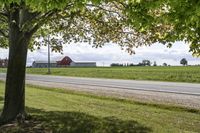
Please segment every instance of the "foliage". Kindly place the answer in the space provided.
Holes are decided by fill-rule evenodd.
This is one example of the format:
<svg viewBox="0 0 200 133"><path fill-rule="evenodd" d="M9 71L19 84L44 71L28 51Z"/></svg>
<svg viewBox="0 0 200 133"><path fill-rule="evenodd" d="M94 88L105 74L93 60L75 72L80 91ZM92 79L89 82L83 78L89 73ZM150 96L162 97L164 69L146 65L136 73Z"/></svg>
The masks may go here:
<svg viewBox="0 0 200 133"><path fill-rule="evenodd" d="M117 63L113 63L109 66L114 67L119 66L117 67L121 66L125 67L134 66L151 66L151 62L148 60L143 60L142 63L135 64L133 63L127 63L123 64Z"/></svg>
<svg viewBox="0 0 200 133"><path fill-rule="evenodd" d="M0 31L0 42L2 48L8 46L8 40L4 38L8 36L8 28L7 13L12 10L10 6L13 2L15 4L14 8L18 8L21 12L24 9L28 10L32 13L29 14L31 19L20 25L21 30L35 32L29 47L31 49L40 48L41 45L46 45L49 35L51 35L50 40L52 49L56 51L62 50L62 44L74 42L88 42L95 47L100 47L109 42L116 43L130 52L134 52L133 48L145 45L149 45L155 42L160 42L169 46L174 42L178 40L186 41L190 46L190 50L193 54L198 56L200 52L200 23L199 25L200 17L200 1L196 0L155 0L149 1L145 0L68 0L56 1L52 0L25 0L0 0L0 14L1 18Z"/></svg>
<svg viewBox="0 0 200 133"><path fill-rule="evenodd" d="M112 62L111 67L121 66L125 66L123 64L117 63L113 63Z"/></svg>
<svg viewBox="0 0 200 133"><path fill-rule="evenodd" d="M149 132L162 133L170 131L171 132L198 132L200 129L199 125L200 123L199 111L192 113L189 109L183 108L174 107L167 105L163 105L143 103L101 96L96 96L91 94L87 94L69 91L58 89L51 89L34 87L28 86L26 92L27 94L26 99L27 105L27 109L31 114L36 122L36 126L30 127L26 126L32 123L28 123L19 127L20 128L15 128L18 132L22 132L22 129L26 129L24 132L33 132L41 127L44 127L41 129L49 129L46 131L59 132L87 132L91 133L96 132L104 132L108 133L119 132ZM4 84L0 83L0 97L4 95L3 88ZM0 111L2 106L2 99L0 99ZM40 130L37 132L41 132Z"/></svg>
<svg viewBox="0 0 200 133"><path fill-rule="evenodd" d="M151 62L148 60L143 60L141 64L144 66L151 66Z"/></svg>
<svg viewBox="0 0 200 133"><path fill-rule="evenodd" d="M163 63L163 66L168 66L168 64L167 63Z"/></svg>
<svg viewBox="0 0 200 133"><path fill-rule="evenodd" d="M153 66L157 66L156 60L155 62L154 60Z"/></svg>
<svg viewBox="0 0 200 133"><path fill-rule="evenodd" d="M2 38L1 43L1 47L7 47L8 45L6 37L8 37L9 24L7 19L9 14L12 9L16 9L23 13L28 10L27 17L31 18L23 23L19 23L23 20L23 17L19 17L19 22L17 24L21 31L26 32L33 34L29 47L32 51L36 48L40 48L41 45L46 45L46 43L50 41L51 43L52 50L61 52L62 48L62 44L66 43L87 42L95 47L100 47L109 42L119 44L123 48L125 48L128 52L133 53L132 47L137 47L143 45L148 45L150 42L148 35L141 33L135 29L128 23L128 19L125 15L126 7L122 1L105 0L73 0L65 1L65 0L57 2L52 0L48 1L40 0L35 1L29 0L11 0L7 1L1 1L0 15L6 18L1 24L0 31L1 31L0 38Z"/></svg>
<svg viewBox="0 0 200 133"><path fill-rule="evenodd" d="M188 60L187 62L186 58L182 58L184 59L181 59L180 64L182 64L184 66L188 65Z"/></svg>
<svg viewBox="0 0 200 133"><path fill-rule="evenodd" d="M141 0L137 3L136 4L134 0L128 4L127 12L126 12L129 19L129 21L132 25L137 27L142 33L146 33L149 34L151 40L155 42L160 42L164 44L167 44L168 47L171 47L172 43L178 40L181 40L187 42L190 46L190 51L194 53L193 54L197 56L200 55L200 43L199 39L200 35L200 24L199 26L200 20L200 1L196 0L151 0L149 1L145 0Z"/></svg>

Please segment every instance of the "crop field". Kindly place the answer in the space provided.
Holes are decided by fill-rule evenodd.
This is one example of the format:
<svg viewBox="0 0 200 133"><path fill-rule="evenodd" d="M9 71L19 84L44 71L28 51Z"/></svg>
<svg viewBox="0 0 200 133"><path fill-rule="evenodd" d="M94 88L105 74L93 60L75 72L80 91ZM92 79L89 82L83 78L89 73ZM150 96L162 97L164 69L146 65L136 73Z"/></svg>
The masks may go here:
<svg viewBox="0 0 200 133"><path fill-rule="evenodd" d="M153 132L158 133L165 133L169 132L173 133L188 132L200 132L200 114L199 110L189 109L166 105L162 105L142 103L121 99L99 96L92 95L92 94L56 89L43 88L34 86L27 86L26 93L26 108L28 112L32 117L34 121L33 123L31 122L20 125L21 124L5 127L3 130L0 126L0 133L1 131L9 133L14 132L37 132L36 130L43 128L44 132L67 133L83 133L107 133L128 132L132 133L136 132L147 133ZM0 81L0 111L2 110L4 98L4 83Z"/></svg>
<svg viewBox="0 0 200 133"><path fill-rule="evenodd" d="M163 81L184 82L191 82L200 83L200 66L189 66L185 67L181 66L177 66L163 67L158 66L156 67L95 67L81 68L77 67L59 68L53 68L51 69L52 75L69 76L78 77L82 77L103 78L122 79L137 80L148 80ZM44 75L47 74L47 68L28 68L26 73L33 74L40 74ZM6 69L0 69L0 72L6 72Z"/></svg>

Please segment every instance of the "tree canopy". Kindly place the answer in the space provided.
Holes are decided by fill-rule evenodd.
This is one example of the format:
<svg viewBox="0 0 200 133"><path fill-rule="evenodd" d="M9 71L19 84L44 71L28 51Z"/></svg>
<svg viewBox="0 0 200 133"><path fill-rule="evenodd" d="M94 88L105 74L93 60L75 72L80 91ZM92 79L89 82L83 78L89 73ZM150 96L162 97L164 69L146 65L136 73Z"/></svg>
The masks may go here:
<svg viewBox="0 0 200 133"><path fill-rule="evenodd" d="M143 32L151 34L151 39L153 39L155 43L156 42L160 42L164 44L168 44L169 48L171 46L173 42L178 41L184 41L190 45L190 50L194 55L199 56L200 54L200 1L198 0L153 0L149 1L145 0L140 0L139 4L135 6L130 4L129 3L131 10L128 11L130 18L134 26L139 22L139 29ZM138 21L137 20L134 16L137 16L138 11L142 15L138 16L142 20ZM134 14L136 11L136 15Z"/></svg>
<svg viewBox="0 0 200 133"><path fill-rule="evenodd" d="M19 21L19 26L21 30L33 32L37 31L34 35L29 46L30 49L38 48L42 45L45 45L45 41L47 41L47 35L51 35L52 49L58 51L62 50L62 43L79 42L88 42L95 47L100 47L106 43L110 42L118 44L129 52L133 52L133 49L142 45L149 45L155 42L160 42L169 46L174 42L180 40L186 41L190 45L190 49L193 53L193 54L198 56L200 52L200 28L199 24L200 18L200 2L197 0L149 0L75 0L2 0L0 3L1 8L0 11L1 20L0 29L0 42L1 47L8 47L8 42L5 37L8 37L8 25L6 17L8 10L11 10L10 3L16 5L13 7L19 7L20 13L23 13L24 10L28 10L31 12L31 16L27 21L22 24ZM42 41L41 37L45 38Z"/></svg>
<svg viewBox="0 0 200 133"><path fill-rule="evenodd" d="M3 16L0 33L1 46L5 47L9 46L8 45L6 37L8 37L8 25L6 17L8 10L11 10L9 3L14 2L12 8L19 8L20 12L18 15L25 13L24 10L28 10L31 12L26 15L30 17L24 23L20 23L20 19L17 23L21 31L26 31L34 34L30 43L29 48L33 50L35 48L47 44L45 43L48 39L48 35L51 35L51 46L53 50L58 51L62 50L62 44L66 43L77 42L88 42L95 47L100 47L105 44L109 42L115 43L126 49L127 51L131 53L133 47L137 47L143 45L147 45L150 43L149 36L140 32L135 29L128 23L128 19L126 16L126 11L127 5L121 1L105 0L87 0L89 1L81 0L63 0L58 1L52 0L48 1L40 0L36 1L30 0L11 0L2 3L1 12L1 16Z"/></svg>
<svg viewBox="0 0 200 133"><path fill-rule="evenodd" d="M184 58L180 60L180 64L184 65L182 66L187 66L188 64L188 62L186 58Z"/></svg>

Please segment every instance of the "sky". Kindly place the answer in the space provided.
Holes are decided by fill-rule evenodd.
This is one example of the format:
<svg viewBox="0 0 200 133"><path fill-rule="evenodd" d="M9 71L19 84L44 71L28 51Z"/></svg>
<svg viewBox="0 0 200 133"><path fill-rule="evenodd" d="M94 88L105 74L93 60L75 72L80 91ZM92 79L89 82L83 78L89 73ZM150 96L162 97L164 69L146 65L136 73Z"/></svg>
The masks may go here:
<svg viewBox="0 0 200 133"><path fill-rule="evenodd" d="M171 47L173 48L167 48L167 47L163 45L158 43L154 44L149 47L146 46L135 49L136 54L132 55L130 55L126 52L122 50L121 49L117 44L108 44L106 45L102 48L92 48L92 46L87 44L81 43L64 45L64 47L63 54L52 52L51 55L51 60L55 61L60 60L65 56L69 56L73 61L92 61L97 62L98 67L99 66L108 66L112 63L132 63L136 64L140 62L145 59L149 60L152 62L157 61L155 62L159 65L163 65L161 64L166 63L170 65L180 65L180 60L185 57L188 61L189 65L191 65L200 64L200 58L196 58L191 55L193 54L189 52L189 46L183 42L177 42ZM43 61L47 60L47 47L43 47L39 50L37 50L33 52L28 52L27 62L27 66L31 65L33 61L39 61L37 60ZM0 49L0 58L7 58L8 56L8 50L2 49Z"/></svg>

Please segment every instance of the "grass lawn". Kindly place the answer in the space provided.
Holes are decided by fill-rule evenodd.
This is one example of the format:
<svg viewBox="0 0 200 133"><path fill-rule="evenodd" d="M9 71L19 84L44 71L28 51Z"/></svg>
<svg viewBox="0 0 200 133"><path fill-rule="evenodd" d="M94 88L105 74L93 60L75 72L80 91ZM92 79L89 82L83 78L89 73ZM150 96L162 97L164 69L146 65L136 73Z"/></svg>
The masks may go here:
<svg viewBox="0 0 200 133"><path fill-rule="evenodd" d="M99 67L79 68L70 67L68 68L52 68L51 70L53 75L67 76L84 77L106 78L120 79L141 80L150 80L163 81L184 82L191 82L200 83L200 66L189 66L185 67L181 66L175 67L174 66L168 67L162 67L158 66L156 67L104 67ZM40 74L44 75L48 73L46 68L28 68L26 73L33 74ZM0 72L6 72L6 69L0 68Z"/></svg>
<svg viewBox="0 0 200 133"><path fill-rule="evenodd" d="M28 86L26 89L26 105L28 112L32 115L34 119L40 121L40 126L46 127L54 132L65 133L71 132L78 133L105 133L128 132L141 132L146 133L151 132L164 133L168 132L172 133L189 132L200 132L200 111L162 105L157 105L140 103L126 100L110 98L106 97L95 96L90 94L80 93L69 91L57 89L37 88L39 87ZM0 110L2 109L4 88L4 83L0 83ZM24 129L19 127L11 130L21 131Z"/></svg>

